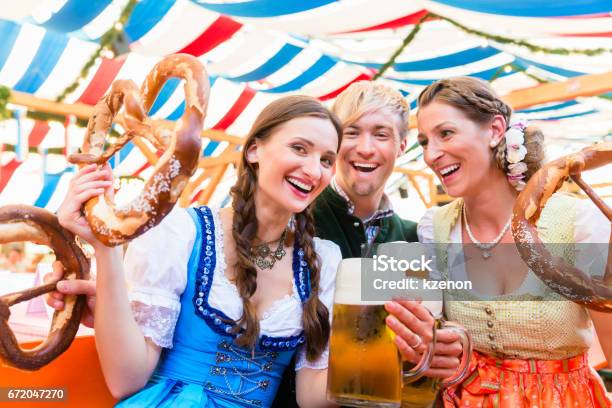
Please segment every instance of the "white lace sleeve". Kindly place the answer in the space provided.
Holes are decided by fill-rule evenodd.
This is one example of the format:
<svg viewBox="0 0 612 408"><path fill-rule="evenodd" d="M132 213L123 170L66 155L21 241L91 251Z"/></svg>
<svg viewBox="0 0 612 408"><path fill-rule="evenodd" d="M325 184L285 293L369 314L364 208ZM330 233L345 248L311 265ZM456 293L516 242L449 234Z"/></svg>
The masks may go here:
<svg viewBox="0 0 612 408"><path fill-rule="evenodd" d="M180 297L186 287L188 262L195 239L196 229L191 217L184 209L176 208L167 215L161 223L141 236L132 241L127 250L124 261L133 315L144 336L149 338L160 347L171 348L175 325L180 311Z"/></svg>
<svg viewBox="0 0 612 408"><path fill-rule="evenodd" d="M336 274L338 267L342 259L342 255L339 247L331 241L314 238L315 249L321 260L320 289L319 297L329 311L330 325L333 311L333 305ZM326 369L328 365L329 351L329 343L320 357L315 361L310 361L306 358L305 345L300 346L297 352L296 363L296 371L302 368L321 369Z"/></svg>
<svg viewBox="0 0 612 408"><path fill-rule="evenodd" d="M576 211L574 234L574 242L577 244L575 266L579 269L594 276L603 276L606 265L608 253L608 241L610 237L611 224L602 212L589 200L579 200Z"/></svg>

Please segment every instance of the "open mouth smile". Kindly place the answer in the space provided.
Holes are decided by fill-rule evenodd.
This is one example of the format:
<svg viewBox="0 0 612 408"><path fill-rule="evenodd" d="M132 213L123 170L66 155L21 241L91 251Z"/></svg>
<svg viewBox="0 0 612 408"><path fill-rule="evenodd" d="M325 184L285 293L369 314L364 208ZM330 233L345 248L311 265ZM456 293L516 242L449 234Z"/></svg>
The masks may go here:
<svg viewBox="0 0 612 408"><path fill-rule="evenodd" d="M461 165L459 164L455 163L438 169L438 173L439 173L443 181L447 181L452 175L456 174L461 167Z"/></svg>
<svg viewBox="0 0 612 408"><path fill-rule="evenodd" d="M313 190L314 186L294 177L286 177L285 180L295 189L299 192L303 194L308 194Z"/></svg>
<svg viewBox="0 0 612 408"><path fill-rule="evenodd" d="M368 173L372 172L377 169L379 165L374 163L358 162L351 162L352 167L358 171Z"/></svg>

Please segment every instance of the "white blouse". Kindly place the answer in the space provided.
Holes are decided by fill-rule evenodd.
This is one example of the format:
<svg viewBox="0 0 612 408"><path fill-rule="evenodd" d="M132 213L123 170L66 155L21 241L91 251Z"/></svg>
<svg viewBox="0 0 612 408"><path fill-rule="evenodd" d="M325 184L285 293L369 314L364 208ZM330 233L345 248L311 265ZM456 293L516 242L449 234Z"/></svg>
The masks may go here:
<svg viewBox="0 0 612 408"><path fill-rule="evenodd" d="M124 261L129 290L129 296L135 318L145 336L161 347L171 348L174 331L181 307L180 298L186 287L188 274L188 263L196 237L196 226L192 218L185 209L175 208L156 226L131 242L126 253ZM276 300L260 319L260 333L273 337L286 337L299 335L302 330L302 304L294 280L292 293ZM242 316L242 303L237 288L225 275L226 268L223 245L223 228L215 228L216 262L212 285L208 301L211 306L222 311L232 319L237 320ZM331 320L336 271L342 257L339 247L331 241L314 238L314 248L321 261L320 286L319 298L329 310ZM303 345L298 349L296 370L304 367L321 369L327 367L328 348L316 362L308 362L305 357L305 349ZM214 225L221 225L217 209L212 209Z"/></svg>
<svg viewBox="0 0 612 408"><path fill-rule="evenodd" d="M611 224L602 212L589 200L578 200L575 217L574 243L587 244L600 244L608 242L610 236ZM607 252L604 245L582 245L577 249L575 264L594 275L599 276L604 274L607 257ZM440 207L433 207L428 209L417 225L417 233L420 243L434 243L434 235L433 218L435 213ZM455 262L455 257L462 255L451 249L448 255L448 265L456 265L451 272L451 279L459 281L469 281L463 262ZM537 276L530 270L523 283L513 294L518 295L529 291L537 287L544 288L544 284L538 280ZM450 234L450 242L457 243L462 243L462 222L457 222L452 228ZM434 271L434 278L441 279L439 272ZM476 291L470 293L477 295ZM602 250L606 252L602 254Z"/></svg>

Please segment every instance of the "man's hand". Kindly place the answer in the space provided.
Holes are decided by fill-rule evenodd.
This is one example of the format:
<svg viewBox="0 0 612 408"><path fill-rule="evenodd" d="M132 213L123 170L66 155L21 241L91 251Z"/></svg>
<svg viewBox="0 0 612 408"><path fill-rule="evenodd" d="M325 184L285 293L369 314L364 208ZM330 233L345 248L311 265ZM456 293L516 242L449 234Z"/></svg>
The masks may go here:
<svg viewBox="0 0 612 408"><path fill-rule="evenodd" d="M81 323L87 327L93 328L94 322L94 318L96 287L95 281L85 280L62 280L57 283L57 291L51 292L46 296L46 300L47 304L57 310L63 310L64 306L64 295L87 295L87 306L81 318ZM45 275L43 279L44 283L49 283L57 281L63 276L63 267L60 261L53 262L53 270L50 274Z"/></svg>

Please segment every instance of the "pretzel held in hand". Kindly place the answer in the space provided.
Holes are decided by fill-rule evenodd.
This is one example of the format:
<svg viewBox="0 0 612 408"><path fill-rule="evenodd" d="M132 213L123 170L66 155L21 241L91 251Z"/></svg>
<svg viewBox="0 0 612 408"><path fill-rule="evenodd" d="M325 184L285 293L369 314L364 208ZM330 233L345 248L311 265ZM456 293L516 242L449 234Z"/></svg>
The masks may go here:
<svg viewBox="0 0 612 408"><path fill-rule="evenodd" d="M581 172L594 169L612 162L612 143L608 142L590 146L577 153L562 157L546 165L533 175L516 200L512 222L512 232L520 255L534 273L544 282L559 294L588 308L605 312L612 312L612 256L608 245L608 262L603 279L598 279L552 256L540 239L536 227L540 215L548 200L562 185L567 178L571 177L608 218L612 222L612 211L606 204L581 177Z"/></svg>
<svg viewBox="0 0 612 408"><path fill-rule="evenodd" d="M176 54L163 58L149 73L140 89L130 80L119 80L114 82L109 93L95 105L94 114L90 119L81 153L69 156L71 163L84 164L94 163L102 165L135 136L146 138L159 150L165 150L154 167L153 174L138 197L126 205L119 208L110 197L100 196L91 199L84 205L84 213L97 239L108 246L115 246L135 238L156 225L171 211L198 165L201 148L201 137L210 89L206 72L199 59L187 54ZM166 81L173 76L184 80L185 110L173 131L150 120L147 114ZM125 107L122 124L126 131L115 143L105 150L106 136L120 108Z"/></svg>

